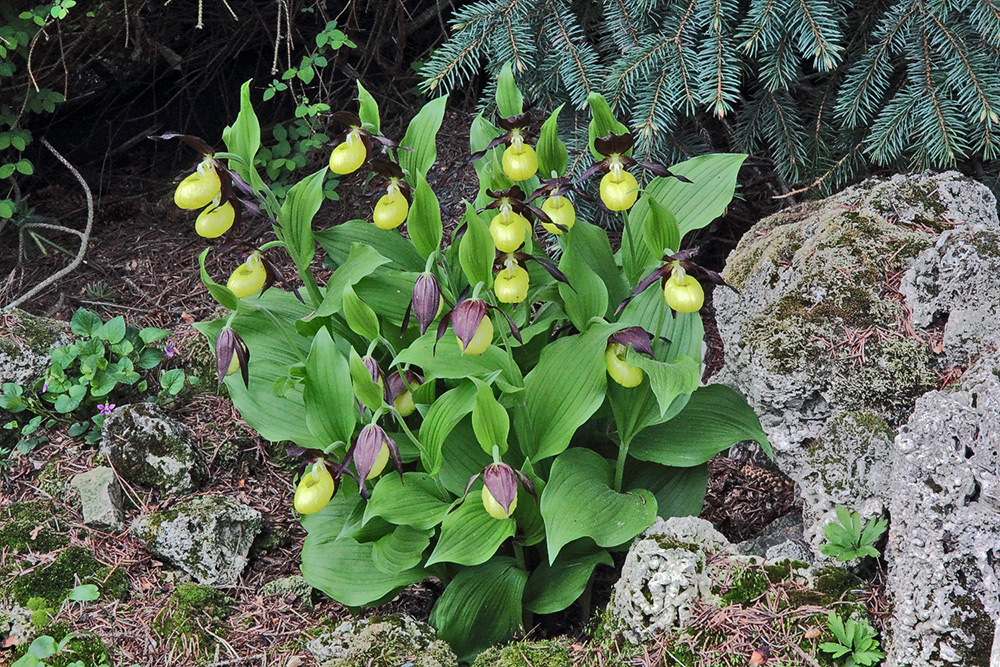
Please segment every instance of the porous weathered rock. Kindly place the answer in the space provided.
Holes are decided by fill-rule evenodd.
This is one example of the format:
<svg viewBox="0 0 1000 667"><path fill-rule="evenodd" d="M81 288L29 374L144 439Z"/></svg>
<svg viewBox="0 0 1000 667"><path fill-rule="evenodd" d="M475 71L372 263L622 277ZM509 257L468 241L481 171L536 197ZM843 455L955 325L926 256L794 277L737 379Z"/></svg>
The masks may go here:
<svg viewBox="0 0 1000 667"><path fill-rule="evenodd" d="M707 521L693 517L676 517L665 520L659 519L634 542L627 555L620 579L615 585L613 599L609 607L612 619L630 643L640 644L659 632L680 628L690 616L692 604L697 600L714 600L716 596L712 592L712 581L707 566L709 555L727 551L730 547L728 540Z"/></svg>
<svg viewBox="0 0 1000 667"><path fill-rule="evenodd" d="M986 188L953 172L869 181L822 201L809 203L773 215L754 226L729 257L723 276L741 292L715 291L717 319L725 350L725 365L719 379L742 392L756 411L774 449L779 468L797 483L803 502L804 533L818 558L823 526L833 519L836 505L850 506L867 519L883 514L888 501L891 445L895 427L908 417L917 398L936 386L949 361L934 349L935 332L911 325L908 307L898 291L900 279L917 257L934 249L943 233L961 229L998 231L995 198Z"/></svg>
<svg viewBox="0 0 1000 667"><path fill-rule="evenodd" d="M310 608L312 607L311 597L312 597L313 588L300 574L282 578L266 582L261 589L261 593L266 596L280 596L287 599L291 599Z"/></svg>
<svg viewBox="0 0 1000 667"><path fill-rule="evenodd" d="M433 627L404 615L392 615L344 622L331 631L324 632L307 643L307 648L322 667L366 667L370 665L401 665L409 663L413 667L458 667L458 661L454 653L445 641L439 640Z"/></svg>
<svg viewBox="0 0 1000 667"><path fill-rule="evenodd" d="M189 433L184 425L166 416L155 405L145 403L117 407L105 421L102 432L101 453L106 455L116 471L127 481L150 487L165 495L181 495L196 491L204 476L204 469Z"/></svg>
<svg viewBox="0 0 1000 667"><path fill-rule="evenodd" d="M760 534L752 539L741 542L735 545L736 552L741 554L758 556L769 564L787 560L811 563L812 559L812 551L804 539L802 518L800 514L792 512L777 519L763 529Z"/></svg>
<svg viewBox="0 0 1000 667"><path fill-rule="evenodd" d="M74 476L70 483L79 496L82 507L83 520L85 525L102 530L119 531L125 528L123 503L121 487L112 469L107 467L99 467Z"/></svg>
<svg viewBox="0 0 1000 667"><path fill-rule="evenodd" d="M890 482L893 490L890 506L892 520L887 549L889 568L888 588L893 610L893 638L886 665L931 667L957 665L971 667L990 664L995 631L1000 614L1000 378L1000 355L994 353L969 370L957 386L929 393L917 401L913 414L896 437Z"/></svg>
<svg viewBox="0 0 1000 667"><path fill-rule="evenodd" d="M261 529L262 519L259 512L224 496L201 496L174 506L167 510L139 517L133 523L129 530L143 542L152 553L168 560L197 579L199 583L220 586L235 585L248 562L248 554L254 539Z"/></svg>

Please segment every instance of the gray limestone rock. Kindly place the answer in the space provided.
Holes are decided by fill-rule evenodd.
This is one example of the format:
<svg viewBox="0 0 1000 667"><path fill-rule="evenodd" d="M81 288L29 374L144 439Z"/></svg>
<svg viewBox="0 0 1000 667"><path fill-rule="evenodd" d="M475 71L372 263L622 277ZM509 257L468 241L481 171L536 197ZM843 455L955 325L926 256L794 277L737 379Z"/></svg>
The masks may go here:
<svg viewBox="0 0 1000 667"><path fill-rule="evenodd" d="M990 664L996 626L1000 617L1000 409L1000 354L994 353L969 370L957 386L920 397L908 422L901 428L895 442L892 474L891 523L887 551L889 566L888 585L893 612L893 639L886 664L890 666L977 666Z"/></svg>
<svg viewBox="0 0 1000 667"><path fill-rule="evenodd" d="M32 611L12 601L5 601L0 597L0 636L13 639L20 644L25 644L31 641L37 633L31 622Z"/></svg>
<svg viewBox="0 0 1000 667"><path fill-rule="evenodd" d="M79 495L82 506L84 524L94 528L117 532L125 528L122 492L120 485L112 469L107 467L99 467L74 476L70 483L73 488Z"/></svg>
<svg viewBox="0 0 1000 667"><path fill-rule="evenodd" d="M458 667L458 660L446 642L437 638L437 634L431 626L404 615L391 615L344 622L331 631L326 631L307 643L307 648L322 667L366 667L370 665L401 665L408 664L414 667Z"/></svg>
<svg viewBox="0 0 1000 667"><path fill-rule="evenodd" d="M612 620L629 642L638 645L659 632L679 629L690 616L692 605L696 600L714 601L709 560L712 555L728 551L731 545L709 522L693 517L677 517L665 520L660 519L633 543L627 555L620 579L615 585L610 609Z"/></svg>
<svg viewBox="0 0 1000 667"><path fill-rule="evenodd" d="M140 517L133 522L130 531L147 546L152 553L168 560L196 578L199 583L217 586L235 585L248 562L248 554L254 539L261 530L262 520L259 512L224 496L201 496L174 506L167 510Z"/></svg>
<svg viewBox="0 0 1000 667"><path fill-rule="evenodd" d="M802 516L796 513L789 513L777 519L763 529L761 533L754 538L735 545L736 553L761 557L768 564L779 562L786 560L811 563L813 559L812 552L804 538Z"/></svg>
<svg viewBox="0 0 1000 667"><path fill-rule="evenodd" d="M312 606L311 600L313 588L301 575L295 575L266 582L261 589L261 593L266 596L278 596L293 599L299 603L311 608Z"/></svg>
<svg viewBox="0 0 1000 667"><path fill-rule="evenodd" d="M147 402L119 407L104 422L102 436L101 453L107 456L116 471L127 481L151 487L166 495L181 495L196 491L204 476L204 469L187 429L181 423L167 417L155 406Z"/></svg>
<svg viewBox="0 0 1000 667"><path fill-rule="evenodd" d="M740 390L757 413L776 453L776 463L796 484L802 498L806 538L818 559L823 526L833 519L836 505L845 505L860 512L865 520L883 514L888 501L893 429L908 417L917 398L936 386L947 361L933 353L933 334L909 323L909 308L896 288L905 271L950 234L963 230L998 230L995 198L986 188L954 172L935 175L896 176L887 180L871 180L821 201L807 203L769 217L752 227L729 257L723 276L741 292L715 291L717 320L725 351L725 366L718 379Z"/></svg>

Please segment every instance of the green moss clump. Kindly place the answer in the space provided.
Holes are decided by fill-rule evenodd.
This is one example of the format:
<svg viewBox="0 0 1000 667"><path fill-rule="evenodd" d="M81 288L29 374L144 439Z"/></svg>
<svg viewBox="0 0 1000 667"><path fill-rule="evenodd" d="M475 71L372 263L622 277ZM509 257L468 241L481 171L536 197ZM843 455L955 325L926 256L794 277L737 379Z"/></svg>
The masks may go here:
<svg viewBox="0 0 1000 667"><path fill-rule="evenodd" d="M803 589L791 589L786 591L786 594L790 608L796 608L808 606L826 607L831 604L834 600L831 596L815 590Z"/></svg>
<svg viewBox="0 0 1000 667"><path fill-rule="evenodd" d="M182 636L189 641L194 640L197 646L204 655L209 655L216 640L200 626L205 626L217 635L224 637L228 634L225 626L221 623L231 615L231 600L221 592L210 586L191 583L184 583L176 587L163 610L153 619L152 628L172 646L180 643Z"/></svg>
<svg viewBox="0 0 1000 667"><path fill-rule="evenodd" d="M835 600L843 599L853 601L854 597L848 592L863 587L863 583L860 578L842 568L835 566L828 566L817 573L814 589L829 596Z"/></svg>
<svg viewBox="0 0 1000 667"><path fill-rule="evenodd" d="M494 647L480 654L472 664L472 667L572 667L573 663L567 644L559 641L546 640L548 641L526 641L512 643L503 647Z"/></svg>
<svg viewBox="0 0 1000 667"><path fill-rule="evenodd" d="M37 501L28 503L13 503L6 510L10 518L0 529L0 550L6 549L11 554L38 553L48 553L66 546L68 539L54 506L44 501Z"/></svg>
<svg viewBox="0 0 1000 667"><path fill-rule="evenodd" d="M808 567L808 563L803 561L786 559L775 563L763 566L768 578L771 583L777 583L788 580L794 575L795 570L804 569Z"/></svg>
<svg viewBox="0 0 1000 667"><path fill-rule="evenodd" d="M26 604L32 597L44 600L54 607L58 607L75 586L78 578L81 583L97 585L105 599L121 599L127 594L128 586L127 575L122 571L111 572L109 568L102 566L85 547L75 546L63 550L53 562L15 579L9 587L10 593L19 604Z"/></svg>
<svg viewBox="0 0 1000 667"><path fill-rule="evenodd" d="M38 630L47 627L58 611L56 607L50 606L49 602L43 598L34 597L27 600L26 608L32 612L29 618L32 627Z"/></svg>
<svg viewBox="0 0 1000 667"><path fill-rule="evenodd" d="M732 586L721 598L723 605L730 605L739 604L745 607L765 593L771 585L766 572L749 567L736 573Z"/></svg>
<svg viewBox="0 0 1000 667"><path fill-rule="evenodd" d="M49 667L71 667L79 662L88 667L99 667L112 664L110 652L101 639L92 633L86 632L72 631L69 625L64 622L43 625L44 631L39 631L37 635L30 640L17 646L10 657L13 661L23 656L32 642L40 636L46 635L51 637L58 643L71 633L74 637L68 642L62 651L46 659L45 664Z"/></svg>

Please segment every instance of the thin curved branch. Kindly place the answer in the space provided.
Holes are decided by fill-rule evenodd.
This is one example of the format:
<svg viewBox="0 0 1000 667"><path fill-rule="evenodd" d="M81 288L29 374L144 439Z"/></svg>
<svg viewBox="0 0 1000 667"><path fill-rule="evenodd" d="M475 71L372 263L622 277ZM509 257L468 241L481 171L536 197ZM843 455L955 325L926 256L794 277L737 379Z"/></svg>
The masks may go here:
<svg viewBox="0 0 1000 667"><path fill-rule="evenodd" d="M93 227L94 209L93 195L88 185L77 169L50 144L45 137L41 137L40 141L62 164L68 168L78 181L85 192L87 203L87 220L85 228L82 234L79 250L75 258L66 266L39 283L25 294L3 307L3 310L12 310L33 297L74 270L82 263Z"/></svg>

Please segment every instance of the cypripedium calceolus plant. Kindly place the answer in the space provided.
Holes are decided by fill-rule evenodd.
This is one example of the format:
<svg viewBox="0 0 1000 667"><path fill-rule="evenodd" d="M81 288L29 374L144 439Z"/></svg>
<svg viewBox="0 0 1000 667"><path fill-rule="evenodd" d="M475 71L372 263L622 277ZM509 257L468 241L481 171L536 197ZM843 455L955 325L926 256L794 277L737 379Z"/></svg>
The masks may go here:
<svg viewBox="0 0 1000 667"><path fill-rule="evenodd" d="M735 291L736 289L724 281L721 275L697 264L690 259L698 254L697 247L672 254L665 255L662 259L664 264L639 281L636 287L626 300L619 306L619 310L623 309L631 300L658 280L661 282L664 300L671 310L678 313L696 313L704 305L705 297L704 289L691 272L698 273L713 284L727 287Z"/></svg>
<svg viewBox="0 0 1000 667"><path fill-rule="evenodd" d="M419 109L398 145L379 141L379 105L359 84L357 109L331 159L337 173L358 172L355 182L385 187L386 203L367 219L340 220L323 213L326 164L277 196L254 166L260 128L245 85L239 115L223 135L227 151L213 154L217 175L228 169L250 215L272 221L275 238L264 241L219 240L199 257L202 282L227 314L196 326L215 344L219 375L244 420L271 442L286 442L303 463L293 502L308 535L302 549L302 572L309 583L350 608L381 604L405 587L432 575L445 585L430 620L464 662L495 642L506 641L535 615L565 610L585 592L591 574L662 515L698 514L708 458L739 440L768 442L743 398L723 385L700 386L703 325L695 307L701 301L688 277L706 277L680 248L686 234L722 215L733 194L742 155L705 155L671 167L676 178L653 177L641 188L614 183L622 221L621 248L574 200L601 189L571 171L568 150L558 135L558 109L536 131L506 121L525 112L511 69L504 66L497 85L498 128L482 115L473 120L469 145L479 189L449 239L441 214L458 202L442 202L428 181L447 99L434 99ZM591 136L628 135L601 97L593 95ZM607 174L639 166L611 139L593 143L607 152ZM229 286L216 281L235 247L246 260ZM296 267L295 278L260 281L272 263ZM529 143L545 184L529 162ZM665 280L664 290L643 290L658 279ZM543 196L542 209L527 203Z"/></svg>

